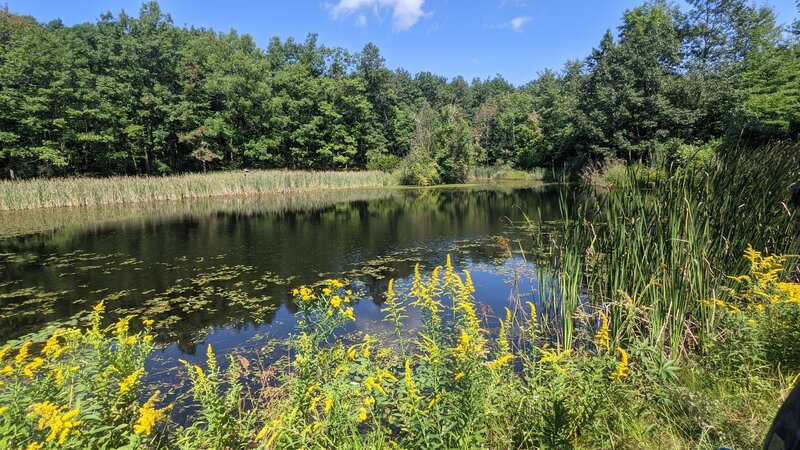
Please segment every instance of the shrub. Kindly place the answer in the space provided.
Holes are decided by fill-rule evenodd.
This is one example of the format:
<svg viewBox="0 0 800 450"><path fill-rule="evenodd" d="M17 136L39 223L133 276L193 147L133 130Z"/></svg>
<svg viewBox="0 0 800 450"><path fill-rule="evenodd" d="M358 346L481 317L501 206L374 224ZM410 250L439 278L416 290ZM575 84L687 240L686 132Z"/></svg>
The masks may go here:
<svg viewBox="0 0 800 450"><path fill-rule="evenodd" d="M393 172L399 167L402 161L401 157L396 155L379 153L369 155L366 167L369 170L388 172Z"/></svg>
<svg viewBox="0 0 800 450"><path fill-rule="evenodd" d="M399 169L398 174L398 178L401 184L405 185L428 186L439 184L441 182L439 165L433 159L424 155L412 153L404 160Z"/></svg>

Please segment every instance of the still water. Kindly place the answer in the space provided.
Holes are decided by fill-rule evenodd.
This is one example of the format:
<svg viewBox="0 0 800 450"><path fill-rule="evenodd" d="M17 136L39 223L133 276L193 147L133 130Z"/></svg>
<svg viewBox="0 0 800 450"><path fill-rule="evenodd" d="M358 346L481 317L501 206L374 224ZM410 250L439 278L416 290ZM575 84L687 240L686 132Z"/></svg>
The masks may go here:
<svg viewBox="0 0 800 450"><path fill-rule="evenodd" d="M157 321L160 346L150 366L156 374L175 370L177 359L199 360L209 342L218 354L252 350L264 344L266 337L285 338L294 326L292 288L332 277L351 281L358 300L354 308L358 319L349 331L379 332L383 326L380 308L389 279L394 278L399 290L408 285L415 263L429 269L444 263L447 254L452 255L454 267L472 271L478 301L486 306L485 310L501 314L515 290L530 294L535 288L531 283L533 266L515 252L512 257L500 237L508 238L513 249L528 248L531 240L526 221L545 222L559 218L559 186L483 185L457 188L419 189L390 188L318 193L294 196L238 198L132 206L5 213L0 217L0 272L0 343L47 336L55 325L80 325L93 305L105 298L110 321L126 314Z"/></svg>

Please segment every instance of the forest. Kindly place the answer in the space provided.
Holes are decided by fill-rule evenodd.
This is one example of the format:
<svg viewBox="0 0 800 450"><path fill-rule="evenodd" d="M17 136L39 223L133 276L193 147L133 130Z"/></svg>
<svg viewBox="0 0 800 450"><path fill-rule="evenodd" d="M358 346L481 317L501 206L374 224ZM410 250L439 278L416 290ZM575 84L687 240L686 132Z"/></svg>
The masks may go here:
<svg viewBox="0 0 800 450"><path fill-rule="evenodd" d="M359 51L327 47L312 33L302 42L274 37L261 49L250 35L175 25L156 2L144 3L137 15L104 13L96 22L65 26L59 19L45 24L5 8L0 10L0 178L73 176L158 175L228 169L397 170L406 184L463 183L476 167L509 166L524 170L540 167L579 170L589 164L615 159L657 165L681 164L725 148L797 139L800 129L800 24L779 24L771 6L754 6L744 0L689 0L686 8L656 0L626 11L617 30L608 30L587 57L533 75L529 83L516 87L499 75L485 79L446 78L432 73L390 69L377 46L369 42Z"/></svg>

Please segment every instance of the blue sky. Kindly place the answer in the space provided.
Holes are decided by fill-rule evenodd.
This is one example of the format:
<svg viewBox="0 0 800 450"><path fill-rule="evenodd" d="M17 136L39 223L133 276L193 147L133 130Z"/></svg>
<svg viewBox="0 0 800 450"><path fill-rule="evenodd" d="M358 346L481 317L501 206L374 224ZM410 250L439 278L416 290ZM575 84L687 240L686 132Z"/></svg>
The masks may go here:
<svg viewBox="0 0 800 450"><path fill-rule="evenodd" d="M515 84L524 84L545 68L561 68L565 60L585 57L598 42L606 29L617 27L624 11L639 4L642 0L488 0L472 1L440 0L224 0L160 0L161 9L171 15L175 24L209 27L222 32L233 29L253 36L259 45L265 46L271 36L290 37L301 40L310 32L318 33L322 44L358 51L370 40L379 46L389 68L403 67L413 73L425 70L450 77L462 74L468 81L475 77L485 78L499 74ZM6 0L11 11L31 15L42 21L60 18L68 25L95 20L104 11L137 13L142 1L136 0L99 1L95 0ZM795 0L771 0L764 2L775 7L780 22L789 23L797 16Z"/></svg>

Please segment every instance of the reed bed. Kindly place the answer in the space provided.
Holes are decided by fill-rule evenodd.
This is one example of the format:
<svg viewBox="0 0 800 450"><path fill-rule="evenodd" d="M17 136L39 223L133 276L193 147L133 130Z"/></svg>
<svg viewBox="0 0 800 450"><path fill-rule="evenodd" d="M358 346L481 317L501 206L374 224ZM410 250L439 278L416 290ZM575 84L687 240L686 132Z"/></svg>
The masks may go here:
<svg viewBox="0 0 800 450"><path fill-rule="evenodd" d="M591 185L579 194L584 198L575 212L567 210L566 201L562 200L563 229L550 239L550 262L542 266L546 277L558 277L560 289L551 291L547 301L556 312L561 331L560 342L566 348L573 348L572 332L586 305L602 309L609 318L612 330L622 336L646 337L654 344L666 344L674 358L702 346L713 327L714 310L703 301L717 298L730 282L725 275L745 270L741 252L750 245L759 250L796 255L800 224L790 203L791 187L800 177L800 150L797 146L773 145L755 150L733 149L717 157L707 165L675 169L671 175L647 188L637 178L641 173L632 167L626 175L630 179L617 188L605 189Z"/></svg>
<svg viewBox="0 0 800 450"><path fill-rule="evenodd" d="M63 230L83 232L94 231L112 226L141 226L186 218L200 219L222 214L245 216L302 211L321 210L337 204L358 201L379 201L403 194L403 190L380 188L363 188L350 190L305 191L287 194L268 194L256 196L219 197L162 203L146 202L131 204L117 204L67 208L46 208L10 211L0 211L0 239L9 237Z"/></svg>
<svg viewBox="0 0 800 450"><path fill-rule="evenodd" d="M393 185L397 183L392 175L378 171L337 172L333 171L292 171L270 170L245 173L238 171L158 177L67 178L61 179L38 179L0 182L0 210L19 210L60 207L70 207L182 200L208 197L241 196L383 186Z"/></svg>

